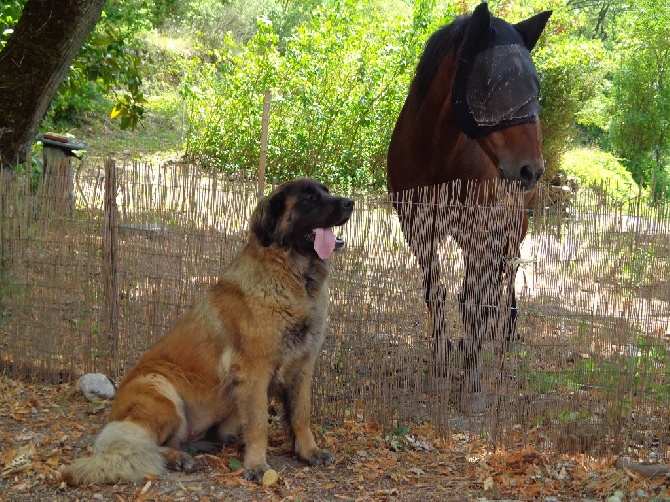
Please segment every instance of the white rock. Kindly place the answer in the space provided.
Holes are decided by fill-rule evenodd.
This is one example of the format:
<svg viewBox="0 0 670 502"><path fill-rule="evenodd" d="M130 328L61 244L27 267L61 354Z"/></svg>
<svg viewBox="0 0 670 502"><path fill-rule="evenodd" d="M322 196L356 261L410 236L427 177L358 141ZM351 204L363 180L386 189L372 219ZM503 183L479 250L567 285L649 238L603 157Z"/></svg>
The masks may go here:
<svg viewBox="0 0 670 502"><path fill-rule="evenodd" d="M104 399L108 400L113 398L115 394L115 387L106 375L99 373L88 373L81 377L77 382L75 388L83 394L88 401L94 401Z"/></svg>

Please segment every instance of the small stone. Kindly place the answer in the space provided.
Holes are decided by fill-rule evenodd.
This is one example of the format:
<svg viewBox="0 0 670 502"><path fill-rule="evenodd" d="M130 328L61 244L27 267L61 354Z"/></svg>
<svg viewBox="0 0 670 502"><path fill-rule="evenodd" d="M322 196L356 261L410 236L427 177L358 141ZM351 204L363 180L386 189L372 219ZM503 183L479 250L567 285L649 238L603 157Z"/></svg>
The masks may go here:
<svg viewBox="0 0 670 502"><path fill-rule="evenodd" d="M623 499L623 492L619 491L617 491L612 495L608 497L607 497L606 501L609 502L621 502Z"/></svg>
<svg viewBox="0 0 670 502"><path fill-rule="evenodd" d="M115 394L115 387L106 375L99 373L88 373L80 378L77 382L75 388L84 395L85 399L89 401L95 401L103 399L108 400L113 398Z"/></svg>

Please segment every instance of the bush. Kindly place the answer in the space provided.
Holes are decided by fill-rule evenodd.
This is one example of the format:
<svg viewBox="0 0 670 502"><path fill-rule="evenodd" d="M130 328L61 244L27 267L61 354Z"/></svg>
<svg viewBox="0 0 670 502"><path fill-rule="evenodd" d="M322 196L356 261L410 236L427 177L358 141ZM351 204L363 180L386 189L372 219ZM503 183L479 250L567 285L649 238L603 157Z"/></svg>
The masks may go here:
<svg viewBox="0 0 670 502"><path fill-rule="evenodd" d="M259 160L262 104L265 89L272 89L272 99L268 148L268 178L278 181L301 175L316 177L337 189L380 191L385 189L386 155L391 133L408 89L409 81L426 38L443 20L420 9L421 21L389 16L388 11L374 7L374 2L364 3L348 0L334 0L313 11L309 22L296 28L292 36L280 41L270 19L261 19L254 37L240 48L229 36L207 72L206 81L195 75L182 86L184 97L188 99L191 120L187 148L187 155L197 162L230 172L243 171L255 176Z"/></svg>
<svg viewBox="0 0 670 502"><path fill-rule="evenodd" d="M670 5L666 2L657 2L653 0L635 0L627 13L619 18L621 53L619 63L613 77L613 105L610 110L612 118L610 136L615 153L625 159L625 164L636 180L641 180L647 186L653 186L653 196L658 201L666 200L670 193L667 183L670 178L670 85L667 77L670 67L668 56L670 49L667 21L670 15Z"/></svg>
<svg viewBox="0 0 670 502"><path fill-rule="evenodd" d="M604 76L604 51L599 41L585 41L566 34L562 35L556 33L551 35L550 41L545 38L545 44L535 50L534 57L542 86L540 98L542 109L541 115L543 135L543 152L547 168L546 176L551 177L559 170L563 154L579 134L576 125L576 118L597 94Z"/></svg>
<svg viewBox="0 0 670 502"><path fill-rule="evenodd" d="M648 196L647 190L643 189L635 182L630 172L611 153L591 148L578 148L567 151L563 156L560 167L568 175L577 179L581 189L593 190L604 196L612 203L625 206L631 201L637 199L641 193L645 200Z"/></svg>

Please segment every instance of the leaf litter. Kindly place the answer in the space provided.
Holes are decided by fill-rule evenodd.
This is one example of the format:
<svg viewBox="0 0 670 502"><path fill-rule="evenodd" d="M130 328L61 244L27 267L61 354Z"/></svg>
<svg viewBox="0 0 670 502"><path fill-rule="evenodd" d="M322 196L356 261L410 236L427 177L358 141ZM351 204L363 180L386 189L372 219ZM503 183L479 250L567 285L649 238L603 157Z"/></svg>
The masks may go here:
<svg viewBox="0 0 670 502"><path fill-rule="evenodd" d="M226 446L219 453L196 455L197 469L192 473L174 472L163 478L148 478L143 483L80 487L66 487L60 480L59 470L77 457L90 454L93 440L104 424L109 402L89 403L73 392L73 386L31 384L0 377L0 500L33 501L109 500L117 502L132 501L189 501L240 500L297 501L320 500L370 501L387 500L419 501L444 500L601 500L670 500L670 480L667 476L648 479L628 468L615 468L614 463L597 461L581 455L555 455L527 446L516 450L491 452L484 440L474 440L461 433L442 438L429 423L389 429L381 424L348 420L338 426L318 428L318 444L336 453L337 463L327 467L307 467L293 457L284 441L283 428L277 417L271 425L267 460L272 467L260 483L247 482L241 475L243 451L240 446Z"/></svg>

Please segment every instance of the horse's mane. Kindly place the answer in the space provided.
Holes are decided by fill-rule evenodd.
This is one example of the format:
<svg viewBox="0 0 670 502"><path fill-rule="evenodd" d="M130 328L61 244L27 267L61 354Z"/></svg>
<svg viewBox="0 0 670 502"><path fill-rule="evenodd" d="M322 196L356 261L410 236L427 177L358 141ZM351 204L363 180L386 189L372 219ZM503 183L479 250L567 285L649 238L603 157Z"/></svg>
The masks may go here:
<svg viewBox="0 0 670 502"><path fill-rule="evenodd" d="M419 102L423 101L428 92L431 83L444 57L451 51L457 48L463 40L472 15L463 15L457 17L450 23L442 27L432 35L427 42L423 53L417 66L413 84L416 86L417 98Z"/></svg>

